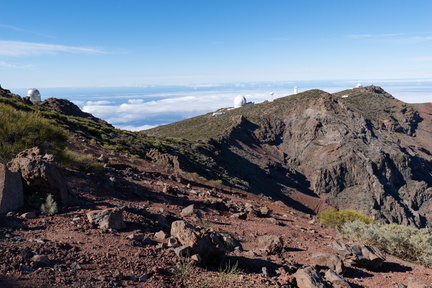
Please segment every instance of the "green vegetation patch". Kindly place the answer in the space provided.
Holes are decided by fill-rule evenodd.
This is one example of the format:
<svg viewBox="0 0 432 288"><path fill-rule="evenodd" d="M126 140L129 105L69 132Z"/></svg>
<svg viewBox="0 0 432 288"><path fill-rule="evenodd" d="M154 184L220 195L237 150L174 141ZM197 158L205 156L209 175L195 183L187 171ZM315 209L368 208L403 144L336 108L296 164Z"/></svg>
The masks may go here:
<svg viewBox="0 0 432 288"><path fill-rule="evenodd" d="M13 158L20 152L26 149L36 146L49 153L57 155L64 149L67 138L66 134L64 130L54 125L53 122L43 117L37 111L30 111L18 110L6 104L0 103L0 162L5 163L9 161Z"/></svg>
<svg viewBox="0 0 432 288"><path fill-rule="evenodd" d="M371 217L366 217L362 212L346 209L338 211L334 209L328 210L323 212L318 215L318 221L323 225L330 228L334 228L339 229L343 225L350 222L359 221L363 223L369 224L374 222Z"/></svg>
<svg viewBox="0 0 432 288"><path fill-rule="evenodd" d="M419 262L419 263L428 267L432 267L432 234L428 228L420 229L410 226L406 226L395 224L389 224L385 225L370 223L369 224L358 221L348 222L341 226L339 231L344 238L354 241L360 241L367 245L373 245L382 251L406 260Z"/></svg>

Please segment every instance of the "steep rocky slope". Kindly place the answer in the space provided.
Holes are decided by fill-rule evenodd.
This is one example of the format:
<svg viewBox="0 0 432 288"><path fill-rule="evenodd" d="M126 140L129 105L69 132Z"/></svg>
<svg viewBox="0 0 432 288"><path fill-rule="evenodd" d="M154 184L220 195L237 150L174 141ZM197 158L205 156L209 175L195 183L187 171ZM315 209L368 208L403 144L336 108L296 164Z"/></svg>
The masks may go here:
<svg viewBox="0 0 432 288"><path fill-rule="evenodd" d="M432 196L432 104L406 104L396 99L379 87L370 86L331 94L318 90L313 90L264 103L225 111L219 117L209 114L146 131L148 135L179 137L202 142L212 145L213 160L219 168L218 176L240 187L281 200L305 212L317 212L329 205L338 208L350 208L362 211L383 221L410 224L423 227L431 224L429 217L429 207Z"/></svg>

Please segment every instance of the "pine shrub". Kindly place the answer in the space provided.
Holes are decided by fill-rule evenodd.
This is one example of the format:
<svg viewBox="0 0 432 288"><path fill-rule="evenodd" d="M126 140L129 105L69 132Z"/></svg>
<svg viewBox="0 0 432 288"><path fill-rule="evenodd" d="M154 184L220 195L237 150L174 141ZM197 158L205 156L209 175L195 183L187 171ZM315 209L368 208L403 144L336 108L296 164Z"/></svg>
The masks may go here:
<svg viewBox="0 0 432 288"><path fill-rule="evenodd" d="M46 215L51 216L57 213L58 211L57 204L54 199L52 194L48 194L46 199L44 203L41 206L41 212Z"/></svg>

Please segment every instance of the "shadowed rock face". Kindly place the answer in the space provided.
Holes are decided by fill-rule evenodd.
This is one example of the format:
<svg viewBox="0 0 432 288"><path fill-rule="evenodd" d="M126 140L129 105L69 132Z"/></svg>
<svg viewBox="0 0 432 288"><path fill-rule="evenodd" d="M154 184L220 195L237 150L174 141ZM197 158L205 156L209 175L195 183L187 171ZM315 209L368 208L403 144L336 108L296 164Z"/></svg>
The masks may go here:
<svg viewBox="0 0 432 288"><path fill-rule="evenodd" d="M13 210L18 208L22 206L24 201L23 188L20 175L19 173L13 172L8 170L5 165L0 163L0 213L5 213Z"/></svg>

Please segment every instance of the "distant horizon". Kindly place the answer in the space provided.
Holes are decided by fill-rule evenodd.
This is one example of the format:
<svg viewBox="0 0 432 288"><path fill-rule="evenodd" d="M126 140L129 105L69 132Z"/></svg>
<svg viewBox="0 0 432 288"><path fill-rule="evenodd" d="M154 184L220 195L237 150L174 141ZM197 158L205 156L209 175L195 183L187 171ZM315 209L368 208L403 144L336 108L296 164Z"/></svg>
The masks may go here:
<svg viewBox="0 0 432 288"><path fill-rule="evenodd" d="M432 79L390 79L378 80L369 81L345 80L313 81L279 81L215 83L209 83L174 85L157 85L106 87L69 87L47 88L33 87L18 89L8 89L14 93L25 97L29 88L36 88L40 91L42 100L53 97L67 99L79 106L82 110L104 120L120 129L135 131L144 130L212 112L222 108L232 107L234 98L239 95L245 96L247 100L257 104L267 100L275 99L294 94L294 86L298 87L300 93L312 89L320 89L330 93L338 92L347 89L354 88L359 83L365 86L373 85L380 86L399 100L409 103L419 103L432 102Z"/></svg>

